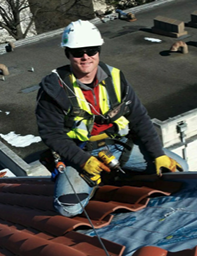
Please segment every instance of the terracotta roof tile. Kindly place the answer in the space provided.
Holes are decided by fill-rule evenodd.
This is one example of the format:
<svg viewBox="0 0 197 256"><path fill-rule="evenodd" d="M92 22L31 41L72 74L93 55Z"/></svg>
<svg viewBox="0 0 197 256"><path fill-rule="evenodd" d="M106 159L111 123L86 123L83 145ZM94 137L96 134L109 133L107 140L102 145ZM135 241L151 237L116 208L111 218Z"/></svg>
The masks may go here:
<svg viewBox="0 0 197 256"><path fill-rule="evenodd" d="M0 246L0 256L6 256L4 255L9 256L11 256L16 255L10 252L4 248L1 248Z"/></svg>
<svg viewBox="0 0 197 256"><path fill-rule="evenodd" d="M20 194L26 194L43 195L49 196L53 195L53 192L54 184L43 184L40 186L37 185L39 184L15 184L3 183L1 184L0 185L0 191L5 192L15 193ZM31 189L30 187L31 185Z"/></svg>
<svg viewBox="0 0 197 256"><path fill-rule="evenodd" d="M176 192L180 190L182 186L182 182L177 182L170 180L164 180L155 175L134 175L130 178L122 179L116 183L120 186L127 185L137 187L141 187L143 186L156 189L165 192L172 193ZM183 179L186 178L185 176ZM176 178L177 180L177 177Z"/></svg>
<svg viewBox="0 0 197 256"><path fill-rule="evenodd" d="M1 172L0 173L0 178L4 177L5 176L7 172L5 171Z"/></svg>
<svg viewBox="0 0 197 256"><path fill-rule="evenodd" d="M92 227L83 213L73 218L68 218L57 214L53 208L53 195L54 185L49 178L20 178L0 178L0 255L24 255L33 256L37 255L50 256L66 255L79 256L91 255L98 256L106 255L97 238L78 233L76 229L83 226ZM95 228L99 228L108 225L111 221L113 217L112 213L118 210L122 209L130 211L136 211L145 207L149 200L149 196L156 195L170 195L170 191L161 191L157 189L145 187L137 187L125 186L121 187L111 186L103 186L98 189L92 199L87 206L86 210ZM110 255L115 256L121 256L124 250L124 246L102 239ZM171 190L173 192L173 185Z"/></svg>

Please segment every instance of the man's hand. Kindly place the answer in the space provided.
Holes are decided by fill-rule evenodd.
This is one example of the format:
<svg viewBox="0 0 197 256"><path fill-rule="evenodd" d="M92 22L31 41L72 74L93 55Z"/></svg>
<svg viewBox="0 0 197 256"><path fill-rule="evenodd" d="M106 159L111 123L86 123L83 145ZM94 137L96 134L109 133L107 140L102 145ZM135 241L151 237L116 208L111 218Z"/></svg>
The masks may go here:
<svg viewBox="0 0 197 256"><path fill-rule="evenodd" d="M99 161L96 157L92 156L91 156L83 166L81 166L86 172L90 174L91 177L89 178L96 183L98 186L101 182L101 178L100 174L103 170L109 172L111 171L106 165Z"/></svg>
<svg viewBox="0 0 197 256"><path fill-rule="evenodd" d="M100 174L100 172L104 170L104 171L109 172L110 172L110 170L106 165L99 161L96 157L93 156L92 155L82 167L84 170L93 176Z"/></svg>
<svg viewBox="0 0 197 256"><path fill-rule="evenodd" d="M161 176L162 174L162 167L167 168L169 171L174 172L175 172L177 168L178 170L183 171L182 167L173 159L165 155L158 157L155 159L156 171L157 175Z"/></svg>

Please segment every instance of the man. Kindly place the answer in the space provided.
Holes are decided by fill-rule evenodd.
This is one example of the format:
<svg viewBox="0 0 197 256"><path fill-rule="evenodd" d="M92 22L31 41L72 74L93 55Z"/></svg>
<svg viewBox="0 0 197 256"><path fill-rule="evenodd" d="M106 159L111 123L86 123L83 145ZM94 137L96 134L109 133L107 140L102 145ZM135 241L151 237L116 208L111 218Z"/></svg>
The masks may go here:
<svg viewBox="0 0 197 256"><path fill-rule="evenodd" d="M54 206L58 212L65 216L70 217L79 214L83 211L81 205L86 206L90 198L93 188L87 181L83 179L85 173L85 177L89 176L90 181L100 184L102 172L110 172L109 167L104 164L98 157L99 152L107 148L116 158L120 160L122 167L126 170L161 174L162 167L166 168L173 172L175 171L177 167L187 170L187 164L181 158L174 154L163 149L161 143L145 108L140 101L120 70L105 64L99 61L101 47L103 40L99 31L93 24L88 21L79 20L70 24L66 27L62 37L62 47L64 47L66 55L70 62L70 65L64 66L52 71L52 73L44 78L40 84L41 88L38 94L38 101L36 112L38 127L40 135L44 143L53 151L59 154L66 166L66 168L60 172L56 179L54 201ZM77 193L77 198L76 196L73 190ZM176 161L172 159L176 157Z"/></svg>

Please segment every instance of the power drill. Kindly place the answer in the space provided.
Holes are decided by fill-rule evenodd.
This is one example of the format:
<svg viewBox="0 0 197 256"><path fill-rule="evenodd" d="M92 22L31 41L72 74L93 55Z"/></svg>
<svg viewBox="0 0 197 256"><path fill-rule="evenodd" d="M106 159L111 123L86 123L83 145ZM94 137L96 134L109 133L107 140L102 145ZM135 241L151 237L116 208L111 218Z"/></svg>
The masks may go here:
<svg viewBox="0 0 197 256"><path fill-rule="evenodd" d="M97 182L98 181L94 181L91 179L92 175L87 172L83 170L79 175L80 175L80 177L84 179L90 187L93 187L98 185Z"/></svg>
<svg viewBox="0 0 197 256"><path fill-rule="evenodd" d="M110 168L112 170L120 171L125 174L125 172L121 169L119 161L107 150L102 150L104 151L99 152L98 156L104 164ZM56 166L56 170L60 172L61 173L63 173L64 168L66 167L64 163L62 162L60 157L56 152L52 152L55 162ZM91 178L92 176L87 172L83 170L79 175L87 182L89 186L93 187L97 185L97 181L93 181ZM56 174L57 176L57 173Z"/></svg>
<svg viewBox="0 0 197 256"><path fill-rule="evenodd" d="M121 169L119 161L108 151L106 150L102 150L104 151L99 152L98 157L102 160L104 164L110 168L112 170L120 171L121 172L125 174L125 172Z"/></svg>
<svg viewBox="0 0 197 256"><path fill-rule="evenodd" d="M112 170L120 171L125 174L125 172L121 169L119 161L107 150L102 150L104 151L99 152L98 156L102 162ZM89 186L93 187L97 185L98 185L97 182L92 180L91 178L92 176L88 173L86 171L82 171L80 174L81 177L87 182Z"/></svg>

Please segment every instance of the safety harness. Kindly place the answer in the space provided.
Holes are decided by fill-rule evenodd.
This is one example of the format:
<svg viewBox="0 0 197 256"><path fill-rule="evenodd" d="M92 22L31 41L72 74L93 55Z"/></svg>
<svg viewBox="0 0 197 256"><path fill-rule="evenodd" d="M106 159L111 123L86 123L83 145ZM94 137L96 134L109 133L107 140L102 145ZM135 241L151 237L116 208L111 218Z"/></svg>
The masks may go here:
<svg viewBox="0 0 197 256"><path fill-rule="evenodd" d="M124 98L120 104L121 98L120 100L121 91L117 94L115 90L111 73L108 66L102 62L100 62L99 65L105 72L107 74L107 78L103 82L108 94L110 97L110 109L103 115L94 115L94 122L101 124L107 124L115 122L118 119L122 117L127 114L129 110L128 103ZM70 77L72 73L69 65L67 65L56 69L60 77L67 86L64 86L72 107L69 113L66 117L65 123L68 130L73 127L74 118L78 117L84 120L91 120L93 116L89 113L81 108L80 107L77 98L73 93L73 85ZM112 144L121 144L127 152L131 152L132 145L131 141L126 143L121 142L119 139L110 138L102 140L99 141L82 143L85 147L86 150L90 151L99 147Z"/></svg>
<svg viewBox="0 0 197 256"><path fill-rule="evenodd" d="M110 103L111 107L109 111L105 114L105 118L104 119L102 115L96 115L95 118L95 122L99 124L108 124L115 121L116 120L120 117L125 115L128 111L129 109L124 100L124 98L121 104L119 103L120 99L118 99L112 82L112 78L111 73L107 65L100 61L99 65L106 73L108 75L106 79L105 80L105 87L107 91L110 96ZM73 85L70 80L70 76L69 76L71 73L70 66L64 66L56 69L61 78L68 87L68 88L64 86L65 89L72 106L72 108L69 113L69 116L67 120L68 121L67 126L72 127L72 125L73 121L76 116L83 117L85 120L93 116L88 113L88 112L80 108L76 97L73 96Z"/></svg>

